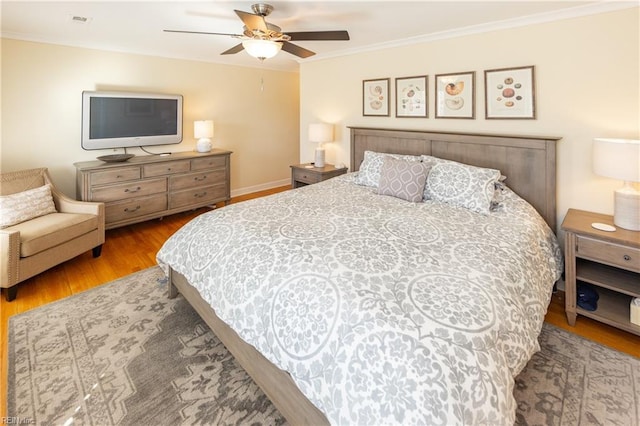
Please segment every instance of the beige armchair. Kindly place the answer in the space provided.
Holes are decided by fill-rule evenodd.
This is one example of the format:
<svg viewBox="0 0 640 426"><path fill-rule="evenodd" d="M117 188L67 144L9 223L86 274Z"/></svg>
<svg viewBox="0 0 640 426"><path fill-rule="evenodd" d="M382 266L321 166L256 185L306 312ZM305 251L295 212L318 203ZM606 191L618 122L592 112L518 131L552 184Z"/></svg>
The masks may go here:
<svg viewBox="0 0 640 426"><path fill-rule="evenodd" d="M11 301L17 296L17 284L50 268L92 249L94 257L99 257L105 238L105 217L104 204L76 201L66 196L55 188L46 168L40 168L0 174L0 195L4 196L18 193L50 184L56 212L51 213L0 229L0 250L1 254L0 273L0 288L6 288L6 300Z"/></svg>

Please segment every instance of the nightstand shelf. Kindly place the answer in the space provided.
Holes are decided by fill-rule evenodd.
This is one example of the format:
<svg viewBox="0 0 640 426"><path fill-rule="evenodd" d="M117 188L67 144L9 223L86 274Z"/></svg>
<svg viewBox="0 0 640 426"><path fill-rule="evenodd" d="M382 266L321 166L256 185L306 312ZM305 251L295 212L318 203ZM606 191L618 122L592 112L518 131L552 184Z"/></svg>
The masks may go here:
<svg viewBox="0 0 640 426"><path fill-rule="evenodd" d="M577 264L576 268L577 272L576 277L577 280L614 290L634 297L640 297L640 285L638 281L638 274L633 272L593 262L583 259L576 259Z"/></svg>
<svg viewBox="0 0 640 426"><path fill-rule="evenodd" d="M632 297L621 293L603 288L598 288L599 299L598 302L598 309L595 311L588 311L576 306L576 312L581 315L612 326L635 334L640 335L640 327L630 322L630 304Z"/></svg>
<svg viewBox="0 0 640 426"><path fill-rule="evenodd" d="M613 225L613 218L610 216L570 209L562 224L562 229L566 231L565 244L566 286L565 309L569 325L575 325L577 315L582 315L640 336L640 326L630 322L630 302L635 297L640 297L640 233L619 228L612 233L592 228L591 223L598 222ZM580 282L593 285L599 296L596 311L590 311L580 308L577 304L577 286Z"/></svg>

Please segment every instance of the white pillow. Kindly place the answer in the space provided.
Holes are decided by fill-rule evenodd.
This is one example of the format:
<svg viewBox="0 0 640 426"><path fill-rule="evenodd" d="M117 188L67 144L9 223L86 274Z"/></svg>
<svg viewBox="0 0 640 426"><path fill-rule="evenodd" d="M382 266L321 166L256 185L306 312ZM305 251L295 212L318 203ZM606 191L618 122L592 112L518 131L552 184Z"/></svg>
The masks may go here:
<svg viewBox="0 0 640 426"><path fill-rule="evenodd" d="M424 199L440 201L459 206L484 214L490 213L495 191L495 184L500 181L501 174L499 170L478 167L430 156L422 155L422 161L431 167L425 186Z"/></svg>
<svg viewBox="0 0 640 426"><path fill-rule="evenodd" d="M384 158L389 157L408 161L421 162L421 156L380 153L372 151L365 151L363 161L360 166L358 173L355 179L355 183L361 185L373 187L377 188L379 184L381 170Z"/></svg>
<svg viewBox="0 0 640 426"><path fill-rule="evenodd" d="M17 193L4 196L0 196L0 229L8 227L37 217L56 212L55 205L51 193L51 188L48 184L43 186L22 192Z"/></svg>

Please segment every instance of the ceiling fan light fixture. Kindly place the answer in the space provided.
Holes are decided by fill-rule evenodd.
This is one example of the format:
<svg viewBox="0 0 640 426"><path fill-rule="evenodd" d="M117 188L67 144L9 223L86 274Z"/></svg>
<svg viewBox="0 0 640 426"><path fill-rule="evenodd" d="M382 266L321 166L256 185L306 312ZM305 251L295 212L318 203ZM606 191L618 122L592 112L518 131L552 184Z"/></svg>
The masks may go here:
<svg viewBox="0 0 640 426"><path fill-rule="evenodd" d="M282 43L269 40L257 39L251 39L242 41L242 45L249 55L258 59L262 60L271 58L277 55L277 53L282 49Z"/></svg>

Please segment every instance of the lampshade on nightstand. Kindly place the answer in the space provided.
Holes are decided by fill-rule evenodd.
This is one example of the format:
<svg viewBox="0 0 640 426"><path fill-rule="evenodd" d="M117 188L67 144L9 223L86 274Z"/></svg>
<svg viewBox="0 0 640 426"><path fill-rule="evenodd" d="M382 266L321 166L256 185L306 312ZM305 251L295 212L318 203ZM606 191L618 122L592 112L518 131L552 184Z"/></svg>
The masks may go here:
<svg viewBox="0 0 640 426"><path fill-rule="evenodd" d="M324 167L325 163L325 151L321 143L333 141L333 125L325 123L311 123L309 127L308 137L310 142L319 144L315 152L315 167Z"/></svg>
<svg viewBox="0 0 640 426"><path fill-rule="evenodd" d="M596 138L593 144L593 169L596 174L624 181L624 186L614 192L614 225L629 230L640 231L640 192L632 186L632 182L640 182L640 140Z"/></svg>

